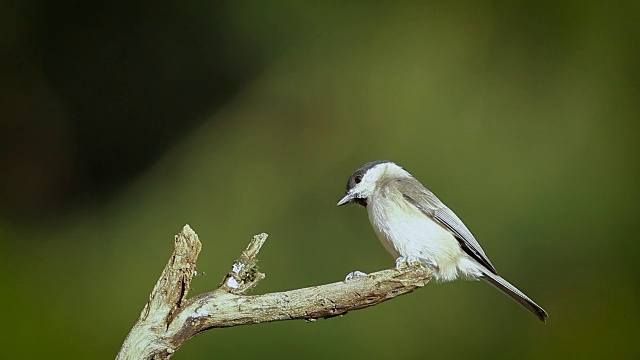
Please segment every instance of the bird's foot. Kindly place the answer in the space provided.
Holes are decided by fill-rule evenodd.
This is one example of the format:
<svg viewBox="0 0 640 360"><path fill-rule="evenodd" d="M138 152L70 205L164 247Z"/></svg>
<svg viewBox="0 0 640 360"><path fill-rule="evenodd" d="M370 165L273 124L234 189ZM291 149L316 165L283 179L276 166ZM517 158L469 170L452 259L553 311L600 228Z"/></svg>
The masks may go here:
<svg viewBox="0 0 640 360"><path fill-rule="evenodd" d="M420 257L412 256L402 256L397 258L395 262L396 266L396 270L400 271L404 267L411 266L417 264L421 264L425 266L432 272L437 271L439 267L435 261L428 259Z"/></svg>
<svg viewBox="0 0 640 360"><path fill-rule="evenodd" d="M351 272L345 277L345 281L347 281L360 277L367 276L367 274L363 272L357 270L352 272Z"/></svg>

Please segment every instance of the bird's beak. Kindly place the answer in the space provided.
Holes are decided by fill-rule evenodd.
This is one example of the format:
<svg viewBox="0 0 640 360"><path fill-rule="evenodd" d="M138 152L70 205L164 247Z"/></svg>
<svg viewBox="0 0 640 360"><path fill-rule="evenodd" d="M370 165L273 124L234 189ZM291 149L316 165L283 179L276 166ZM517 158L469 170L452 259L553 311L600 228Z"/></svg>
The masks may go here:
<svg viewBox="0 0 640 360"><path fill-rule="evenodd" d="M346 204L350 202L354 199L354 194L350 193L347 193L337 204L337 206L341 206Z"/></svg>

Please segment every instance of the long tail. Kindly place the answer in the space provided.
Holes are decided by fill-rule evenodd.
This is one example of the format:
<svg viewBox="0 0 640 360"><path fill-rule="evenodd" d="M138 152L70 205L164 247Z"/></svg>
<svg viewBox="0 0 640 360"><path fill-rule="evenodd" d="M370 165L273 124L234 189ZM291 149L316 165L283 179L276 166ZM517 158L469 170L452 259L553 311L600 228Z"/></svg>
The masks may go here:
<svg viewBox="0 0 640 360"><path fill-rule="evenodd" d="M545 322L548 315L545 310L541 308L541 307L510 283L501 277L485 269L481 269L484 275L482 279L489 283L535 315L542 321Z"/></svg>

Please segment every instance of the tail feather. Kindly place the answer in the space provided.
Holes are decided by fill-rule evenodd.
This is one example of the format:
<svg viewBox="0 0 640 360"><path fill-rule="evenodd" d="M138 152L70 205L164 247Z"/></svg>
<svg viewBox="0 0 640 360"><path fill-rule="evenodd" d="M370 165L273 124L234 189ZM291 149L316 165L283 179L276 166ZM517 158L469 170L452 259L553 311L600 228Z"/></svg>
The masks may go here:
<svg viewBox="0 0 640 360"><path fill-rule="evenodd" d="M482 268L483 275L484 275L482 279L489 283L535 315L542 321L546 323L546 319L548 315L546 311L514 286L504 279L496 274Z"/></svg>

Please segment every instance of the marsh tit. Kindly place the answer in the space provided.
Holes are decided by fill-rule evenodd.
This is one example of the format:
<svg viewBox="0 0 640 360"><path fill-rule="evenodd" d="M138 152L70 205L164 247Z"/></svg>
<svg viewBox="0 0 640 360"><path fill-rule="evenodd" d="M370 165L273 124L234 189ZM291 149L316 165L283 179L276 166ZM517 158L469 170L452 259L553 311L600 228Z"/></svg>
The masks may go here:
<svg viewBox="0 0 640 360"><path fill-rule="evenodd" d="M347 183L346 194L336 205L340 206L349 203L359 204L367 209L369 219L377 236L385 248L396 259L396 267L403 263L421 262L429 268L437 281L450 281L458 278L469 279L482 279L494 286L545 322L548 315L541 307L514 286L498 275L495 268L475 238L456 214L452 211L408 172L391 161L375 161L364 164L351 175Z"/></svg>

